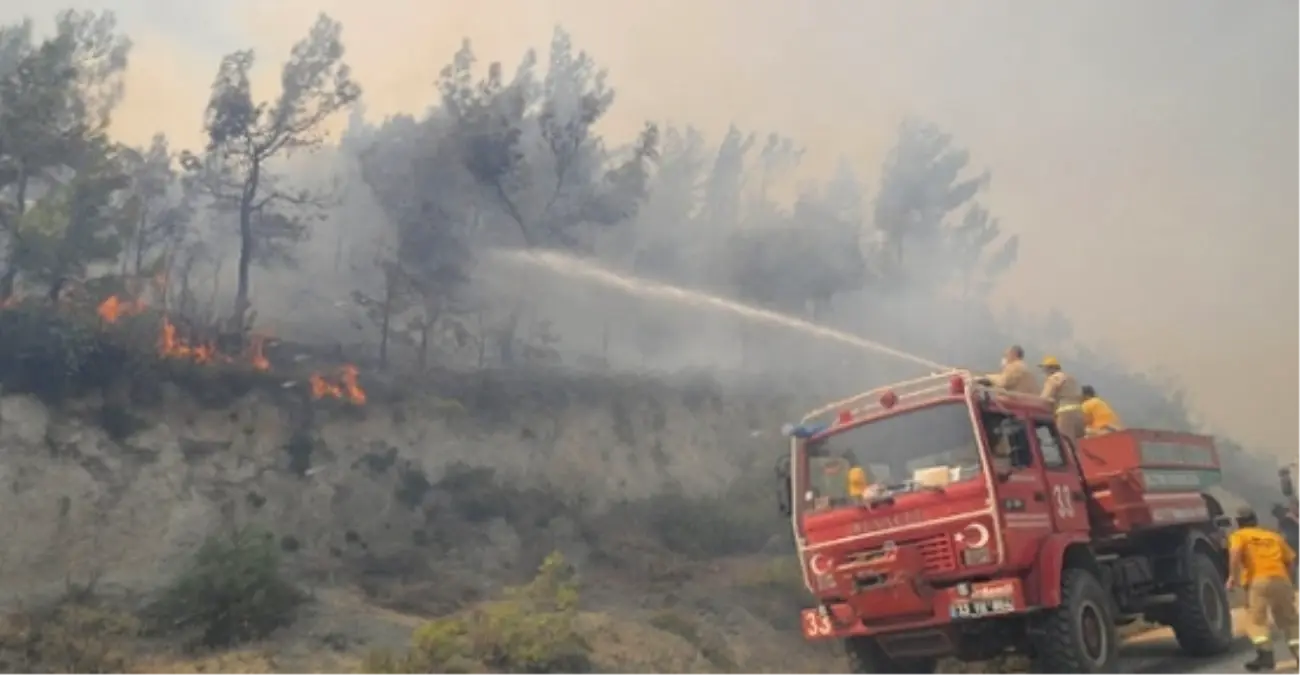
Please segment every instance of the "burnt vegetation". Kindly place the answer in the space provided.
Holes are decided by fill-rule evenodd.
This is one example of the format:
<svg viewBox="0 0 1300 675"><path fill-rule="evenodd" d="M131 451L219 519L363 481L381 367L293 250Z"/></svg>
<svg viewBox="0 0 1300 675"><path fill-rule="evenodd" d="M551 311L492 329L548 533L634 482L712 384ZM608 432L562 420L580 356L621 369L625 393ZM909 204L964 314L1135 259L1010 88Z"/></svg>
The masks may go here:
<svg viewBox="0 0 1300 675"><path fill-rule="evenodd" d="M109 133L132 48L110 12L65 11L45 36L28 21L0 27L0 386L5 394L32 393L54 405L91 392L105 392L104 425L120 440L139 428L131 410L160 401L159 381L186 383L217 408L257 388L281 392L285 371L302 370L300 391L359 405L368 400L355 375L392 385L382 394L399 421L404 390L465 428L506 425L518 401L561 408L578 399L615 403L614 435L629 447L666 422L664 410L623 405L613 371L654 369L700 336L700 325L636 310L570 322L546 315L542 301L551 289L505 278L517 291L507 299L484 290L494 250L555 251L592 258L610 268L707 291L770 310L865 333L953 363L984 364L1011 342L1057 353L1103 392L1130 425L1186 430L1194 424L1178 387L1104 358L1080 343L1062 313L994 315L987 296L1017 260L1018 242L982 202L994 179L950 133L920 118L904 121L871 189L851 160L789 198L780 196L802 166L799 140L734 127L715 140L690 127L648 121L630 138L604 137L598 128L618 105L616 81L560 27L548 44L511 62L484 62L467 38L429 87L427 112L378 118L364 114L364 94L347 65L345 26L322 14L282 61L243 49L215 63L209 99L193 112L207 138L195 147L181 148L160 134L137 148ZM13 618L23 629L0 633L0 666L85 672L121 669L126 657L101 643L140 632L183 633L192 643L214 648L259 639L290 622L305 596L281 575L281 555L298 551L298 539L243 529L205 543L192 563L141 616L127 620L83 601ZM579 585L563 558L551 557L535 578L481 607L435 620L417 631L408 653L374 653L367 666L377 672L581 672L593 668L589 646L576 628ZM784 555L787 523L776 514L767 456L737 468L734 483L712 495L672 494L621 504L579 528L596 564L645 572L627 551L602 549L603 537L635 530L688 563L763 551ZM503 488L491 470L457 466L436 482L405 461L379 453L364 470L397 476L394 501L410 511L433 499L467 523L540 521L566 512L575 504L535 488ZM753 325L726 323L724 350L766 388L826 387L842 394L842 361L779 359L783 344ZM1241 494L1269 494L1272 469L1229 439L1219 439L1228 487ZM675 391L693 412L723 410L725 391L708 372L689 375ZM739 666L692 621L665 612L654 621L705 650L720 670ZM775 598L773 616L788 612L792 571L770 566L742 584ZM286 466L300 477L312 469L314 442L306 427L284 449ZM298 333L278 340L264 315L304 308ZM260 100L249 85L257 67L278 68L280 89ZM589 372L560 389L531 373L558 366ZM904 304L929 317L960 317L960 330L930 331L935 320L905 320ZM889 377L891 367L861 353L853 376ZM636 457L638 470L653 474L672 448L654 447ZM425 552L446 543L416 531L411 546ZM342 366L308 379L304 361ZM527 427L519 436L544 447L546 429ZM340 117L348 122L337 142L326 132ZM785 420L755 419L753 427L775 429Z"/></svg>

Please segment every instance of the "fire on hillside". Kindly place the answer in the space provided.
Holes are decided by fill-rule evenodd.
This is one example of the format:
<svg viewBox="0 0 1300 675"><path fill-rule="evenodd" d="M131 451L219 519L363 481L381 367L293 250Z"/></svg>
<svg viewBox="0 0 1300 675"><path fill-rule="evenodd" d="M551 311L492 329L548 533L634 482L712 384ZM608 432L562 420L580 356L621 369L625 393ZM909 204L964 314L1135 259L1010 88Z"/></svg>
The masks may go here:
<svg viewBox="0 0 1300 675"><path fill-rule="evenodd" d="M165 358L182 359L198 364L226 364L243 363L259 371L272 371L272 366L264 351L270 336L252 333L244 351L238 355L223 353L219 348L216 340L184 336L170 317L163 313L159 329L158 342L159 354ZM358 382L359 370L354 364L343 364L333 373L313 372L307 379L308 391L313 399L335 398L357 405L365 405L367 394ZM96 312L102 325L115 324L125 318L142 314L149 306L142 298L126 299L113 294L96 306ZM15 296L0 304L0 310L16 307L21 300Z"/></svg>

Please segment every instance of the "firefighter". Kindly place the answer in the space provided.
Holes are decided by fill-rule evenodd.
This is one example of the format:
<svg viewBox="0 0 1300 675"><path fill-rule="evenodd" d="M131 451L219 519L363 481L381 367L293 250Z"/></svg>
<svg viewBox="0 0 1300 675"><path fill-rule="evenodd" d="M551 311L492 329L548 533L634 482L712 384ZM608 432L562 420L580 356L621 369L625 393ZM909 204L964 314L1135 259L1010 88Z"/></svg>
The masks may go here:
<svg viewBox="0 0 1300 675"><path fill-rule="evenodd" d="M1082 406L1082 391L1075 378L1063 370L1058 359L1052 356L1047 356L1038 364L1047 376L1040 396L1053 402L1057 426L1061 434L1069 438L1074 442L1085 435L1086 430Z"/></svg>
<svg viewBox="0 0 1300 675"><path fill-rule="evenodd" d="M1018 345L1013 345L1004 352L1001 372L984 376L977 379L980 384L991 386L1022 393L1039 394L1036 378L1032 371L1024 362L1024 349Z"/></svg>
<svg viewBox="0 0 1300 675"><path fill-rule="evenodd" d="M1289 649L1295 657L1300 649L1300 642L1297 638L1296 588L1292 568L1297 554L1279 534L1260 527L1254 510L1247 505L1238 510L1238 529L1229 536L1229 564L1228 587L1240 586L1246 591L1248 619L1247 632L1256 650L1256 658L1244 665L1249 672L1275 669L1275 659L1271 637L1270 617L1287 640Z"/></svg>
<svg viewBox="0 0 1300 675"><path fill-rule="evenodd" d="M1081 390L1082 394L1082 401L1081 408L1084 419L1086 436L1097 435L1122 430L1121 423L1117 415L1108 403L1097 396L1094 386L1084 385Z"/></svg>
<svg viewBox="0 0 1300 675"><path fill-rule="evenodd" d="M860 466L852 466L847 473L847 490L851 498L856 499L862 499L868 488L868 479L865 470Z"/></svg>

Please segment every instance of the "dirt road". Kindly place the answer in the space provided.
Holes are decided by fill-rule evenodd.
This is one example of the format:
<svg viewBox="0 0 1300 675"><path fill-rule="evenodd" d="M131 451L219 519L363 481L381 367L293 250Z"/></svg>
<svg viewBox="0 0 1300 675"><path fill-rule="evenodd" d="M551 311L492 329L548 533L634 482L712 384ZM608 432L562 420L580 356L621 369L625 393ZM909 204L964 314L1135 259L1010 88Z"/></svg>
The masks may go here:
<svg viewBox="0 0 1300 675"><path fill-rule="evenodd" d="M1242 610L1234 610L1234 624L1239 639L1233 651L1225 656L1213 659L1192 659L1180 655L1171 631L1167 628L1152 631L1133 638L1126 643L1123 652L1122 671L1129 673L1246 673L1243 663L1251 658L1251 648L1241 628L1244 618ZM1279 659L1276 672L1297 672L1297 662L1289 656L1279 639L1277 651Z"/></svg>

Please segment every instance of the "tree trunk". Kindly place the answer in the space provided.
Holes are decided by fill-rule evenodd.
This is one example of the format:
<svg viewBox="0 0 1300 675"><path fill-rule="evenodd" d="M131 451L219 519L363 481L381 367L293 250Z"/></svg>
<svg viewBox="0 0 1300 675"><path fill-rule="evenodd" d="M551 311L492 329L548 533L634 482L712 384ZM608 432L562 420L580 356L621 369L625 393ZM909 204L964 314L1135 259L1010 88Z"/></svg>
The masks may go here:
<svg viewBox="0 0 1300 675"><path fill-rule="evenodd" d="M25 212L25 205L28 180L25 163L20 160L19 165L19 172L16 180L15 215L15 220L9 233L9 253L5 272L0 278L0 302L10 299L14 294L19 267L17 256L20 248L21 236L20 232L21 220Z"/></svg>
<svg viewBox="0 0 1300 675"><path fill-rule="evenodd" d="M387 369L388 347L394 286L391 272L386 270L384 274L385 278L385 290L382 308L381 337L379 360L381 369Z"/></svg>
<svg viewBox="0 0 1300 675"><path fill-rule="evenodd" d="M440 309L432 309L426 306L425 311L426 316L421 325L421 333L418 364L421 371L427 370L428 358L429 336L440 315Z"/></svg>
<svg viewBox="0 0 1300 675"><path fill-rule="evenodd" d="M224 258L216 262L213 274L213 281L211 294L209 302L207 321L215 325L218 319L217 308L216 308L220 285L220 275L224 262Z"/></svg>
<svg viewBox="0 0 1300 675"><path fill-rule="evenodd" d="M190 285L190 281L193 263L193 259L191 258L182 266L179 295L176 309L179 314L185 315L188 310L190 305L194 304ZM167 307L164 302L164 309Z"/></svg>
<svg viewBox="0 0 1300 675"><path fill-rule="evenodd" d="M49 288L48 299L51 303L57 303L60 295L65 285L67 279L66 275L59 273L55 277Z"/></svg>
<svg viewBox="0 0 1300 675"><path fill-rule="evenodd" d="M135 249L134 272L137 276L141 274L145 249L145 226L147 219L143 211L137 226L137 231L135 239Z"/></svg>
<svg viewBox="0 0 1300 675"><path fill-rule="evenodd" d="M240 221L241 242L238 263L236 295L232 320L233 328L239 330L243 329L245 318L250 305L249 298L249 277L253 247L251 224L251 214L241 213Z"/></svg>
<svg viewBox="0 0 1300 675"><path fill-rule="evenodd" d="M239 210L240 232L240 252L238 264L237 286L234 310L232 318L232 332L244 333L246 328L245 322L250 305L249 298L249 273L255 245L252 222L254 201L260 179L260 162L254 158L242 193Z"/></svg>
<svg viewBox="0 0 1300 675"><path fill-rule="evenodd" d="M511 311L498 337L498 352L501 363L505 366L510 366L516 363L514 344L523 309L518 303Z"/></svg>

